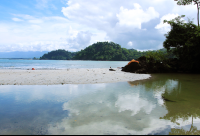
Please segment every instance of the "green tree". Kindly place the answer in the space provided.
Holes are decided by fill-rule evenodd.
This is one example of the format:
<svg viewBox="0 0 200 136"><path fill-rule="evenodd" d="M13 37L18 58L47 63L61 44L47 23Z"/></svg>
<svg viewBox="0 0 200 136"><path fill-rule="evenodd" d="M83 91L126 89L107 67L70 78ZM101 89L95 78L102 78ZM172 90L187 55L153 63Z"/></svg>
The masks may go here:
<svg viewBox="0 0 200 136"><path fill-rule="evenodd" d="M198 5L197 6L197 23L199 28L199 11L200 1L198 0L175 0L173 1L178 1L177 4L180 5L188 5L193 3L194 1L194 4Z"/></svg>
<svg viewBox="0 0 200 136"><path fill-rule="evenodd" d="M165 63L167 63L169 58L173 58L174 57L171 52L167 52L166 50L160 50L156 51L147 51L145 55L146 59L147 57L147 62L149 58L150 60L152 58L157 62L162 63L160 62Z"/></svg>
<svg viewBox="0 0 200 136"><path fill-rule="evenodd" d="M179 16L174 19L170 20L171 21L164 20L164 23L167 23L171 25L171 31L170 31L166 34L165 35L166 39L163 44L163 45L167 50L169 52L173 52L179 60L180 64L181 62L181 66L184 70L185 71L190 71L197 72L200 67L200 59L199 61L200 53L200 28L195 25L192 21L188 20L188 23L186 23L182 20L180 19L185 16L184 15L180 16Z"/></svg>

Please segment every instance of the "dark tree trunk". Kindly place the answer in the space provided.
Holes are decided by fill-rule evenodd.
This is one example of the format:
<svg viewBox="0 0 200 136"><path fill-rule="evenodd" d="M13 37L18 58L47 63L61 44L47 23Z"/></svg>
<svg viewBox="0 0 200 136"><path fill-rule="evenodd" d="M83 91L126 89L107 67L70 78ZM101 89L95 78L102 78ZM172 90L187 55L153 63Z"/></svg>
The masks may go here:
<svg viewBox="0 0 200 136"><path fill-rule="evenodd" d="M199 7L198 3L196 3L197 5L197 16L198 28L199 26Z"/></svg>

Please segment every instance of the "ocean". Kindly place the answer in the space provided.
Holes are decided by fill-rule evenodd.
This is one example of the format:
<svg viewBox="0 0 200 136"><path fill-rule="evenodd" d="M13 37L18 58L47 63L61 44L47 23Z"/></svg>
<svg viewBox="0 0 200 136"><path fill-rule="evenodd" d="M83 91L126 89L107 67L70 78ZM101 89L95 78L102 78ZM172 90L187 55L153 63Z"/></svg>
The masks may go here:
<svg viewBox="0 0 200 136"><path fill-rule="evenodd" d="M130 61L89 61L71 60L41 60L23 59L0 59L0 69L29 69L33 68L42 70L43 69L64 69L81 68L111 68L109 67L115 68L120 67L124 67Z"/></svg>

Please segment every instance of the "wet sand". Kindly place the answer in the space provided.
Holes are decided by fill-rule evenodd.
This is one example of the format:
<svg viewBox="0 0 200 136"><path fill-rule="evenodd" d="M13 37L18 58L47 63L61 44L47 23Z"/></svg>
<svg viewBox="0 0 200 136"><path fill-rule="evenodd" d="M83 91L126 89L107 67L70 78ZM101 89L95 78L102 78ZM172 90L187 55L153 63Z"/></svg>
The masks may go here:
<svg viewBox="0 0 200 136"><path fill-rule="evenodd" d="M121 82L126 81L134 81L138 80L147 79L151 77L150 74L139 74L124 72L117 68L113 69L117 71L111 71L110 72L108 68L95 68L91 69L75 69L55 70L4 70L0 70L0 85L44 85L73 84L85 84L106 83Z"/></svg>

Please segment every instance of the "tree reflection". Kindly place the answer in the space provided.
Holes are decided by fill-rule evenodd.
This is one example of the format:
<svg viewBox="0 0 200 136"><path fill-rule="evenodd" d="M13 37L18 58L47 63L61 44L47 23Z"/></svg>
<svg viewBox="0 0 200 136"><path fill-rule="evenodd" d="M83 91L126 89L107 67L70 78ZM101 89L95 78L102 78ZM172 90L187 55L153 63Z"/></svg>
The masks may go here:
<svg viewBox="0 0 200 136"><path fill-rule="evenodd" d="M192 118L192 123L189 131L187 131L182 128L178 129L176 128L172 128L170 133L169 131L169 135L199 135L200 134L200 130L198 130L196 126L193 126L193 115Z"/></svg>
<svg viewBox="0 0 200 136"><path fill-rule="evenodd" d="M153 74L152 73L151 78L142 80L131 81L127 82L132 86L137 85L143 85L146 89L147 90L152 90L153 88L153 90L160 87L166 86L166 83L169 79L169 75L171 74ZM171 77L170 79L175 79L175 77Z"/></svg>
<svg viewBox="0 0 200 136"><path fill-rule="evenodd" d="M190 130L188 131L183 128L178 129L176 128L172 128L170 133L168 134L200 134L200 130L196 129L198 128L193 125L193 118L200 118L200 101L199 97L200 93L200 84L199 86L200 80L200 75L180 74L157 74L152 76L154 77L144 82L135 81L140 83L138 84L143 85L144 85L147 91L153 90L154 92L157 91L163 91L161 88L163 89L164 87L164 92L163 94L162 92L162 97L164 101L164 105L168 111L168 113L164 116L159 118L162 119L169 120L174 123L181 126L192 117L192 120ZM135 82L129 82L129 84L135 84ZM179 123L181 119L184 123Z"/></svg>

